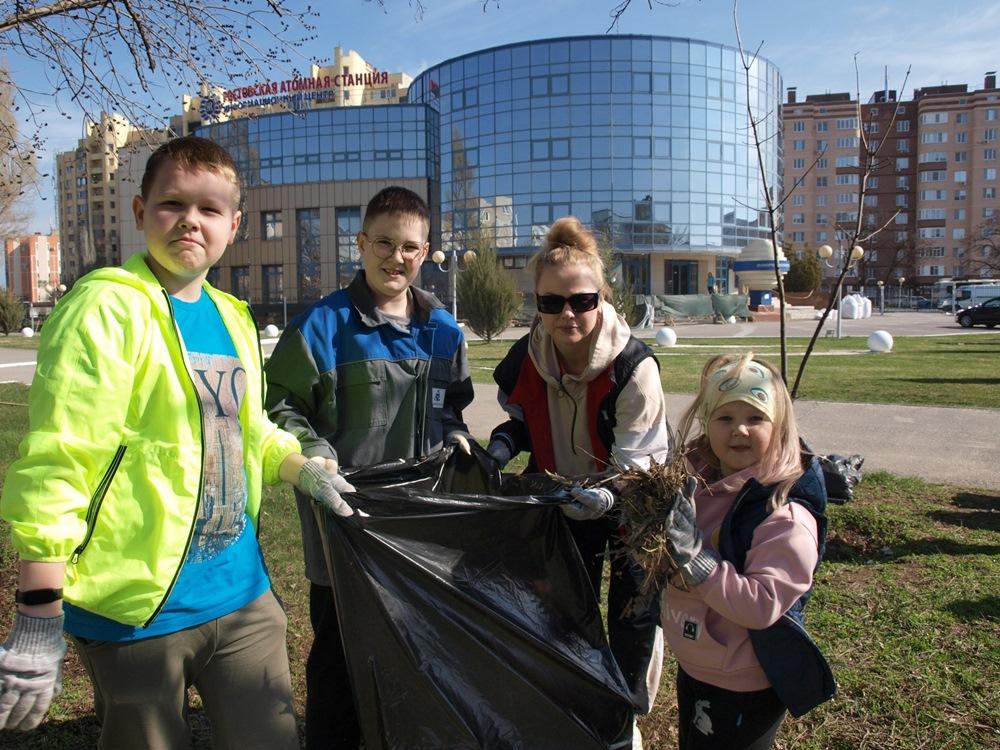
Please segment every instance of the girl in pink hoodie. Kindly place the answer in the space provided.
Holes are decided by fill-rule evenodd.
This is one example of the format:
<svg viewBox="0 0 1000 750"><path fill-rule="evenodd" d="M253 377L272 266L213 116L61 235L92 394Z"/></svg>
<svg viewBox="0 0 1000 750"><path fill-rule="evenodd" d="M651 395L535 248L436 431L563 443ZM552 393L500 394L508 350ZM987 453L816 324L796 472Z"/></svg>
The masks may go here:
<svg viewBox="0 0 1000 750"><path fill-rule="evenodd" d="M703 369L699 393L681 421L679 434L691 472L697 476L680 495L668 523L669 550L679 568L661 597L661 616L664 635L679 664L677 683L681 750L712 748L757 750L770 747L787 709L798 715L833 695L835 685L825 661L802 627L802 609L824 546L826 492L817 462L804 461L789 395L780 375L771 365L746 354L715 356Z"/></svg>

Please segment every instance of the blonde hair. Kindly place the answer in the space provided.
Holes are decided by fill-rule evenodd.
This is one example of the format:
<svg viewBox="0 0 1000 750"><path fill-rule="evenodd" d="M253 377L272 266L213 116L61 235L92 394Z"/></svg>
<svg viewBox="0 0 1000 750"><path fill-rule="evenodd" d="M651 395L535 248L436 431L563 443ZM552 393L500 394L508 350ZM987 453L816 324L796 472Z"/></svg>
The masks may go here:
<svg viewBox="0 0 1000 750"><path fill-rule="evenodd" d="M752 351L744 354L722 354L711 358L702 369L698 392L693 402L684 413L679 424L677 444L685 446L685 454L698 454L717 467L718 459L711 449L707 433L707 422L711 415L705 413L709 396L708 382L711 375L718 370L735 363L734 373L740 373L751 361L769 370L775 378L775 392L773 427L771 441L761 461L755 478L763 485L777 485L768 505L768 510L773 510L785 503L792 486L803 473L799 436L791 399L780 373L770 362L754 358Z"/></svg>
<svg viewBox="0 0 1000 750"><path fill-rule="evenodd" d="M609 290L604 271L604 265L595 236L573 215L557 219L551 226L547 234L542 248L529 260L529 268L533 269L536 290L543 270L552 267L559 267L576 264L583 264L589 267L598 283L598 291L603 291L606 298Z"/></svg>

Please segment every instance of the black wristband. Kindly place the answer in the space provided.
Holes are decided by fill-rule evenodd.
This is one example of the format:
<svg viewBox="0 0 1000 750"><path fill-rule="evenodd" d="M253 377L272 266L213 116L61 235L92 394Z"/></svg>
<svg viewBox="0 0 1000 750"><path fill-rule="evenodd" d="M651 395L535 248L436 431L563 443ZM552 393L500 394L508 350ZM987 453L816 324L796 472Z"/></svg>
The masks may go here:
<svg viewBox="0 0 1000 750"><path fill-rule="evenodd" d="M63 598L63 589L45 588L26 591L16 590L15 597L15 602L19 604L30 605L37 605L53 603Z"/></svg>

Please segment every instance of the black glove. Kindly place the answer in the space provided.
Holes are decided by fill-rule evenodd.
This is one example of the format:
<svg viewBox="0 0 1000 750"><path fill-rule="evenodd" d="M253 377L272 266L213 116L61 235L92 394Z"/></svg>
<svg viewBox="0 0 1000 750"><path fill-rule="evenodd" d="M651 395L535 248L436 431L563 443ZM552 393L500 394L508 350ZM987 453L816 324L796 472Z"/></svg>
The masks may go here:
<svg viewBox="0 0 1000 750"><path fill-rule="evenodd" d="M693 478L689 478L683 489L678 491L674 503L667 520L667 549L677 568L676 574L686 587L697 586L705 580L719 564L719 557L715 552L703 548L703 536L697 525L693 497L698 482Z"/></svg>
<svg viewBox="0 0 1000 750"><path fill-rule="evenodd" d="M502 438L493 438L490 442L486 450L488 454L494 461L497 465L498 470L502 470L513 457L513 453L510 444Z"/></svg>

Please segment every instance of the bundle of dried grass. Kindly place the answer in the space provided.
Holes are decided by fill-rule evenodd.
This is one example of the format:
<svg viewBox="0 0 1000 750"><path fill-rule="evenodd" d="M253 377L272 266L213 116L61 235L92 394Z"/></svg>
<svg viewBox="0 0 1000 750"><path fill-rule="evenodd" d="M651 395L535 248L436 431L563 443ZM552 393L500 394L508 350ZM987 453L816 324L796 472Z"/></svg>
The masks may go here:
<svg viewBox="0 0 1000 750"><path fill-rule="evenodd" d="M648 470L631 469L622 473L614 482L618 502L616 506L622 534L622 547L619 554L627 555L641 567L645 574L637 599L632 602L631 609L638 612L666 586L678 567L668 552L666 528L668 517L674 505L678 491L682 489L689 476L683 458L677 456L663 465L653 461Z"/></svg>

